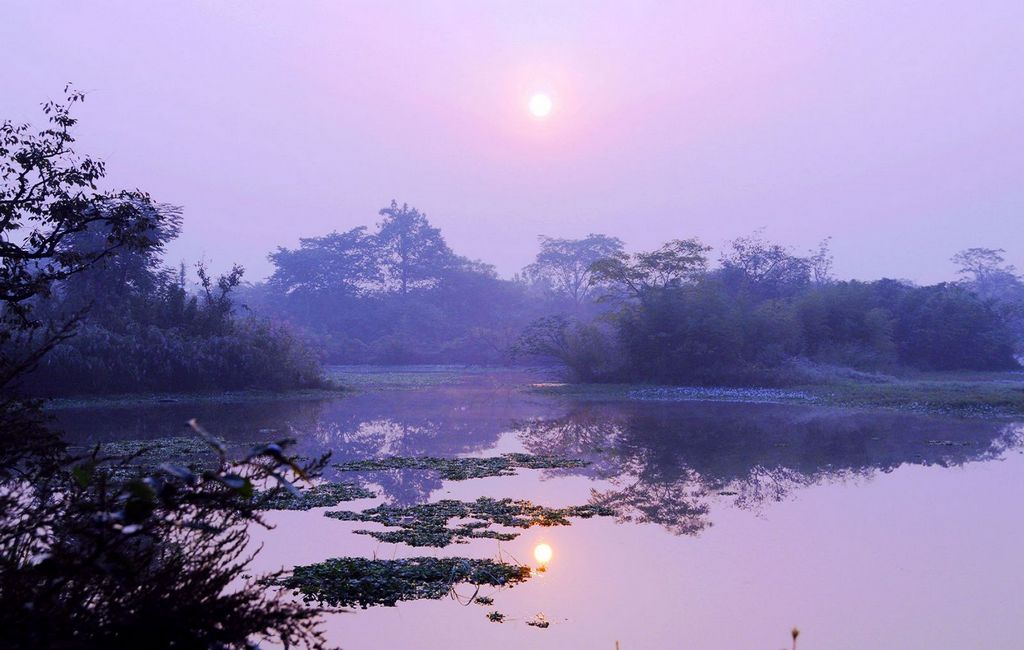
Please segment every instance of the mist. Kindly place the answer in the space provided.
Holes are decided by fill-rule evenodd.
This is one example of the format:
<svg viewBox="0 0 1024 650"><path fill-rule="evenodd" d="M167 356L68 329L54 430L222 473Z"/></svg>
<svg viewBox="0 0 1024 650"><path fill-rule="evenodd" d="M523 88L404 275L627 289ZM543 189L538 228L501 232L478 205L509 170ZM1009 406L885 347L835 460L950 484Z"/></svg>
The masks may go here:
<svg viewBox="0 0 1024 650"><path fill-rule="evenodd" d="M111 187L144 187L158 199L183 206L187 217L182 236L169 249L170 260L207 258L218 271L240 262L254 280L272 273L266 252L306 237L367 224L394 197L426 212L458 253L492 263L505 278L531 263L538 235L576 239L594 231L621 237L630 250L646 250L672 238L698 237L717 248L762 226L770 238L806 251L831 235L840 279L904 278L928 284L952 277L952 254L966 247L1006 248L1009 263L1024 266L1020 249L1024 134L1017 115L1024 100L1024 78L1016 57L1024 34L1024 9L1017 2L880 6L808 3L775 7L758 4L635 3L628 8L587 3L374 3L370 7L342 3L9 3L1 25L0 114L26 120L70 80L90 95L81 112L80 143L109 164ZM529 118L525 101L537 89L552 93L556 109L543 123Z"/></svg>

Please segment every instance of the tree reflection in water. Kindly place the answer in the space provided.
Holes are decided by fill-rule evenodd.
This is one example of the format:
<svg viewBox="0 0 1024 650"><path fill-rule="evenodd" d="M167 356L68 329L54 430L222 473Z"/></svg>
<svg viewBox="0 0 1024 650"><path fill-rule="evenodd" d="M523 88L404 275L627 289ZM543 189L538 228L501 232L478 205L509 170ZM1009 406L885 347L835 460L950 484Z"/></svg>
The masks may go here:
<svg viewBox="0 0 1024 650"><path fill-rule="evenodd" d="M311 457L330 451L335 462L392 456L427 456L496 455L521 448L529 453L587 460L591 465L577 469L543 470L545 477L580 475L595 479L593 503L612 507L623 521L657 523L678 534L693 534L710 525L710 506L721 501L752 510L783 499L800 487L826 482L859 481L906 464L950 466L996 458L1022 443L1024 425L991 420L949 418L888 411L848 410L812 406L700 402L580 401L524 393L518 379L487 380L476 375L456 385L438 385L422 389L366 391L337 399L226 403L176 403L147 406L65 409L56 414L69 442L77 444L179 436L184 421L195 416L210 430L238 442L290 436L298 440L297 452ZM426 502L444 484L434 471L388 470L356 476L327 473L329 480L358 480L397 506Z"/></svg>
<svg viewBox="0 0 1024 650"><path fill-rule="evenodd" d="M956 419L894 412L848 410L802 406L696 402L685 403L609 402L575 404L567 415L552 419L534 419L519 423L517 434L529 452L585 458L594 464L582 471L611 487L593 490L592 502L614 508L622 521L658 523L676 534L695 534L710 525L710 503L728 498L740 508L757 509L767 503L781 501L798 488L829 482L861 481L907 464L946 467L997 458L1024 442L1024 425L1002 421Z"/></svg>

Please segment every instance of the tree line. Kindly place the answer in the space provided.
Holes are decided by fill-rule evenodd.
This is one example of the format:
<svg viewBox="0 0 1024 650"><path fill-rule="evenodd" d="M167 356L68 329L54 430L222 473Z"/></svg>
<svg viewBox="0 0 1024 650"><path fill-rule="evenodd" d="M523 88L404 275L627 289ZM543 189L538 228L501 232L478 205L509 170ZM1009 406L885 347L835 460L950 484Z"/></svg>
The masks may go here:
<svg viewBox="0 0 1024 650"><path fill-rule="evenodd" d="M875 370L1002 370L1018 368L1016 357L1024 350L1024 282L998 249L966 249L953 258L960 270L959 280L926 286L891 279L869 282L835 280L828 240L804 255L756 234L732 240L714 261L712 249L695 238L675 239L654 250L628 254L621 239L597 233L578 239L541 237L535 260L512 279L500 279L491 266L456 255L421 211L394 202L383 210L375 232L364 228L301 240L298 249L279 249L269 257L276 268L267 283L247 288L246 299L258 311L288 321L312 335L326 360L338 363L497 362L530 358L563 362L580 381L730 382L786 382L799 361Z"/></svg>
<svg viewBox="0 0 1024 650"><path fill-rule="evenodd" d="M893 279L867 282L835 280L827 241L802 255L757 233L733 240L718 254L696 238L675 239L654 250L629 253L621 239L600 233L574 239L541 236L535 260L509 280L499 277L493 266L455 253L423 211L395 201L381 209L374 224L302 239L295 248L279 248L268 255L274 270L267 280L248 284L241 266L214 278L203 263L173 268L165 262L165 246L181 233L181 210L145 199L146 222L130 235L146 242L146 247L105 248L125 227L94 215L122 209L109 201L51 245L44 255L16 272L29 273L51 260L97 262L60 276L17 310L31 310L35 321L48 330L67 329L48 345L46 356L22 360L35 370L20 380L24 391L39 396L118 392L309 388L324 385L321 363L562 363L580 380L709 383L786 383L804 362L877 370L1003 370L1017 367L1016 356L1024 352L1024 283L1000 250L973 248L955 255L960 278L927 287ZM8 335L0 343L0 352L12 358L33 347ZM118 206L139 202L142 197L124 193Z"/></svg>
<svg viewBox="0 0 1024 650"><path fill-rule="evenodd" d="M559 359L581 380L686 383L773 384L806 380L806 362L882 371L906 368L927 371L1016 369L1024 346L1024 283L997 249L967 249L953 258L960 268L960 281L925 286L889 279L870 282L835 280L831 274L832 261L826 240L818 250L803 256L758 235L736 239L720 254L718 266L711 268L710 249L695 239L675 240L653 251L630 254L620 251L591 263L589 283L596 301L610 305L607 311L589 321L556 314L531 323L519 341L519 348L528 354Z"/></svg>

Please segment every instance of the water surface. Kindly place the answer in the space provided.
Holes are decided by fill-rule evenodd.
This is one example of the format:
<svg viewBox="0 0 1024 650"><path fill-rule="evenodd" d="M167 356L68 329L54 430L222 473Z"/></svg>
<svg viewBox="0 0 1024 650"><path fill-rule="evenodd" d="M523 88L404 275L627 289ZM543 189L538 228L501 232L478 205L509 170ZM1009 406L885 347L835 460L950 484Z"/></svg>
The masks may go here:
<svg viewBox="0 0 1024 650"><path fill-rule="evenodd" d="M519 472L517 476L450 482L424 471L389 471L356 476L392 504L414 504L446 498L514 497L556 507L598 502L613 507L617 517L577 521L571 526L528 530L510 543L484 539L435 551L382 543L350 531L373 526L324 518L321 511L272 513L275 530L256 534L263 547L256 568L273 569L347 555L406 557L429 554L512 559L530 563L536 543L550 543L555 553L547 572L518 587L494 592L494 607L464 606L453 600L419 602L333 615L327 621L333 641L347 648L551 648L661 648L784 648L794 624L802 630L799 648L1015 648L1024 636L1024 521L1020 505L1024 492L1024 424L1003 420L960 419L893 412L790 405L701 402L592 401L540 394L524 389L539 377L523 372L414 368L398 370L346 369L343 374L359 391L329 400L287 400L219 405L174 403L133 407L66 409L57 414L70 439L82 442L181 435L183 421L196 416L210 429L236 441L293 435L304 453L331 451L338 460L397 455L490 456L513 451L562 455L592 461L586 468ZM524 624L540 612L552 623L546 630ZM502 625L487 621L484 614L495 608L509 617Z"/></svg>

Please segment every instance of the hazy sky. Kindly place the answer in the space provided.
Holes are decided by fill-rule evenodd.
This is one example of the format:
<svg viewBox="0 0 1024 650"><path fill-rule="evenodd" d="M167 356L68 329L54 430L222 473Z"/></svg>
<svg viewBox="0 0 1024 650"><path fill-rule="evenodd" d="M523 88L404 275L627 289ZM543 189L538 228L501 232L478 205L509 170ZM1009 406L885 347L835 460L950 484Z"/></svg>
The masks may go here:
<svg viewBox="0 0 1024 650"><path fill-rule="evenodd" d="M425 211L459 253L489 261L507 275L531 261L538 234L573 237L597 231L620 236L633 249L654 247L669 238L698 236L714 246L763 226L768 236L805 249L832 235L838 275L868 278L887 276L933 281L951 277L950 254L966 246L1004 247L1019 268L1024 259L1024 2L649 2L298 2L62 2L5 0L0 13L0 117L38 120L38 102L58 95L67 80L89 93L81 114L80 148L106 160L112 185L142 188L185 209L185 229L171 256L192 261L204 254L218 268L241 261L255 280L270 270L265 255L277 245L294 246L299 238L376 222L378 209L395 197ZM527 100L536 90L550 92L555 110L542 122L527 114Z"/></svg>

